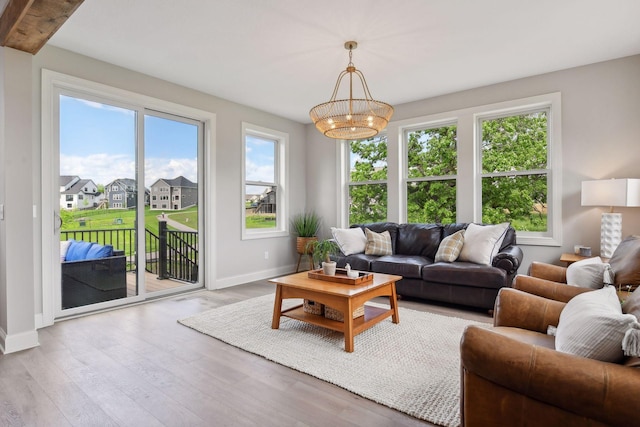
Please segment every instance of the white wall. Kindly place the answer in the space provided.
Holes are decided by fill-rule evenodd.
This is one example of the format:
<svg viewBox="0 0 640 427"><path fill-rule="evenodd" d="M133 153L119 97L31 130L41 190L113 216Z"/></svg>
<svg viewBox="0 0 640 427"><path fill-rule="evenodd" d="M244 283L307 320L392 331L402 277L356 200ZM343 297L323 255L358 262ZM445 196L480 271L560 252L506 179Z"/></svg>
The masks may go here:
<svg viewBox="0 0 640 427"><path fill-rule="evenodd" d="M440 113L476 106L556 92L562 92L562 156L563 160L562 181L563 242L561 247L535 246L523 246L525 257L520 273L525 273L531 261L557 262L561 252L572 252L574 244L590 245L595 252L599 252L600 215L605 208L580 207L580 188L582 180L606 178L640 178L640 105L640 55L620 59L517 80L396 106L393 121ZM326 227L338 224L336 166L335 142L319 134L312 125L307 125L308 207L322 213ZM640 233L640 208L623 208L623 236ZM389 208L389 220L395 220L396 210ZM458 212L471 212L465 207ZM468 221L472 218L459 218L460 221Z"/></svg>
<svg viewBox="0 0 640 427"><path fill-rule="evenodd" d="M242 142L241 135L243 121L288 133L290 138L289 164L290 178L290 213L303 212L305 204L305 128L302 124L115 66L53 47L46 46L34 56L3 47L3 81L1 99L7 106L2 115L3 121L12 121L15 125L5 129L6 144L0 140L0 148L5 150L2 178L6 184L0 194L0 203L7 203L7 220L2 222L0 251L3 263L9 264L9 246L16 256L20 253L20 269L4 271L0 274L0 336L14 325L19 325L18 330L34 331L33 318L42 312L42 251L48 248L42 248L40 217L52 212L42 212L41 201L41 186L41 73L43 68L214 113L216 117L216 151L214 179L216 200L215 248L216 252L214 270L215 283L206 284L211 288L229 286L289 272L295 267L296 255L293 237L241 241L242 198L240 168ZM6 318L8 307L15 307L20 316L30 320L27 324ZM36 206L37 220L31 220L32 205ZM14 217L14 206L19 206L21 218ZM23 141L8 133L15 129ZM29 290L12 293L14 287ZM264 259L264 251L270 251L269 260ZM19 285L13 282L18 275L22 281ZM8 88L17 94L7 93Z"/></svg>
<svg viewBox="0 0 640 427"><path fill-rule="evenodd" d="M241 216L242 200L240 164L242 143L241 134L241 122L246 122L288 133L290 138L289 164L290 190L290 213L303 211L305 203L305 130L304 125L274 115L189 89L50 46L46 46L34 58L33 77L35 89L39 95L39 75L41 67L116 87L211 112L216 113L216 173L214 182L217 204L216 223L217 246L216 287L229 286L286 272L295 262L295 246L291 237L241 241ZM269 260L264 259L264 251L270 251ZM36 116L36 123L40 121L38 109Z"/></svg>
<svg viewBox="0 0 640 427"><path fill-rule="evenodd" d="M32 128L31 105L32 97L30 75L32 60L31 55L8 48L0 48L0 155L0 202L3 206L3 217L0 223L0 349L4 352L13 352L38 345L33 308L34 296L33 257L34 249L32 204L29 189L33 186L31 142Z"/></svg>
<svg viewBox="0 0 640 427"><path fill-rule="evenodd" d="M217 146L215 182L206 184L215 189L217 204L215 282L214 287L228 286L291 271L296 259L293 237L241 241L241 125L242 121L290 133L289 170L290 214L313 208L324 218L323 233L327 235L329 226L338 224L336 142L320 135L312 125L305 125L102 62L53 47L46 46L35 57L9 48L0 48L0 122L3 126L0 137L0 200L5 206L5 220L0 223L0 345L13 342L25 348L37 341L33 317L42 312L41 266L42 262L41 231L39 220L32 218L32 205L36 206L36 215L51 215L41 210L41 150L40 123L41 69L45 68L150 96L215 113ZM640 133L640 55L627 58L533 77L396 106L394 120L398 120L558 91L562 93L563 117L563 209L564 239L562 247L525 247L525 264L523 273L531 260L556 261L562 251L569 251L577 243L599 248L599 208L582 208L579 201L580 182L585 179L616 177L640 178L638 140ZM623 235L640 234L640 209L624 209ZM264 259L264 251L270 251L269 260Z"/></svg>

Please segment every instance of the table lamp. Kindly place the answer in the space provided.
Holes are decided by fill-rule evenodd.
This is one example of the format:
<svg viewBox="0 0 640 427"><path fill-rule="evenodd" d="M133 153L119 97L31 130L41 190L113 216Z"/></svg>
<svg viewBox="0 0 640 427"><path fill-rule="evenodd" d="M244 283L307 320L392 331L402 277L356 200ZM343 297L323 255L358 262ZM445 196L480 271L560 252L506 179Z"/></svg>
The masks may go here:
<svg viewBox="0 0 640 427"><path fill-rule="evenodd" d="M581 206L610 206L610 212L602 213L601 222L601 231L600 256L606 258L610 258L620 242L622 238L622 213L613 213L613 207L640 207L640 179L607 179L603 180L582 181L581 202Z"/></svg>

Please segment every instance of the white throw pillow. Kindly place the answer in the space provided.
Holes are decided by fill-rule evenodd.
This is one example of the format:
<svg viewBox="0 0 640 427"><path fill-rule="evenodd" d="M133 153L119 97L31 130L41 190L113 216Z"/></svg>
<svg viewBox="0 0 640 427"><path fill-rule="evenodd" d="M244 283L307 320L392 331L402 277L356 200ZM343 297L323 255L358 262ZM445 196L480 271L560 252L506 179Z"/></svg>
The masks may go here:
<svg viewBox="0 0 640 427"><path fill-rule="evenodd" d="M464 261L487 265L491 265L493 258L499 251L509 226L509 223L504 223L493 225L480 225L472 223L468 225L464 235L464 243L458 258L459 261Z"/></svg>
<svg viewBox="0 0 640 427"><path fill-rule="evenodd" d="M460 230L448 236L443 239L440 244L434 259L435 262L454 262L458 258L464 243L464 236L465 230Z"/></svg>
<svg viewBox="0 0 640 427"><path fill-rule="evenodd" d="M607 362L619 362L623 357L622 343L626 332L638 322L633 314L623 314L615 287L607 286L601 289L581 294L571 299L561 313L556 333L555 346L558 351Z"/></svg>
<svg viewBox="0 0 640 427"><path fill-rule="evenodd" d="M356 227L347 229L342 229L331 227L331 232L334 239L335 239L344 255L348 255L362 253L364 252L367 244L367 239L364 232L360 227Z"/></svg>
<svg viewBox="0 0 640 427"><path fill-rule="evenodd" d="M69 247L71 243L72 242L68 240L66 241L60 241L60 258L61 262L64 262L65 261L67 252Z"/></svg>
<svg viewBox="0 0 640 427"><path fill-rule="evenodd" d="M604 276L609 267L609 264L603 263L599 257L594 257L575 262L569 265L566 272L566 281L568 285L590 288L595 289L601 289L604 285Z"/></svg>

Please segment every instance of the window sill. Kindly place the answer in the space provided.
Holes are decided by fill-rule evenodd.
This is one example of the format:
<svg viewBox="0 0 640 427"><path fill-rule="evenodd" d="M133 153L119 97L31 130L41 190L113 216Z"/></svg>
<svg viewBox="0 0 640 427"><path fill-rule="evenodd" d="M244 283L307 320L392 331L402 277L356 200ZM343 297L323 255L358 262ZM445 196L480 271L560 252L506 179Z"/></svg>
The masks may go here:
<svg viewBox="0 0 640 427"><path fill-rule="evenodd" d="M242 240L264 239L268 238L287 237L289 236L289 232L285 230L271 230L267 231L249 230L243 229L242 236Z"/></svg>

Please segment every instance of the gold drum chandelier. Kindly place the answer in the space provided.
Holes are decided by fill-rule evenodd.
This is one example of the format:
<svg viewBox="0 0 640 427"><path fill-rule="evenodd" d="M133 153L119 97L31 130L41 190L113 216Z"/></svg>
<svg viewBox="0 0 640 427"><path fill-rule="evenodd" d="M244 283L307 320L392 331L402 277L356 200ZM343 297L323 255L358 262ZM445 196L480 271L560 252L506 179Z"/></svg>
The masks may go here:
<svg viewBox="0 0 640 427"><path fill-rule="evenodd" d="M329 101L318 105L312 108L309 114L317 129L329 138L354 140L373 137L386 127L394 111L391 105L373 99L369 90L364 76L361 71L357 70L352 62L352 51L357 48L357 42L349 41L344 44L345 49L349 50L349 62L346 69L339 74L333 93ZM349 75L349 99L336 100L342 79ZM353 79L355 74L359 78L364 92L363 98L353 98Z"/></svg>

